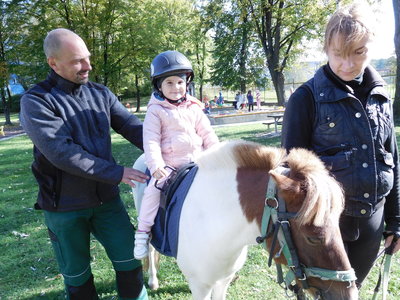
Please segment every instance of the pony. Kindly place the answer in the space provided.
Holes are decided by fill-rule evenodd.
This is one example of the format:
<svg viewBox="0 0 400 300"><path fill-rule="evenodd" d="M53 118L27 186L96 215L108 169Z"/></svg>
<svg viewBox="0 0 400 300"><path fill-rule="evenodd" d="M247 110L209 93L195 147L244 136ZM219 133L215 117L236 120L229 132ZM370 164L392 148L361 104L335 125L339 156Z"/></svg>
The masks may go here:
<svg viewBox="0 0 400 300"><path fill-rule="evenodd" d="M354 272L350 265L342 240L339 228L339 219L344 203L343 191L338 183L329 173L320 159L310 151L303 149L292 149L288 155L284 149L265 146L257 143L239 140L235 141L222 142L203 152L195 159L198 169L182 208L179 226L178 248L176 260L179 267L189 284L193 299L200 300L215 299L224 300L230 283L239 269L244 265L247 255L247 247L261 242L270 253L270 261L274 260L277 266L287 265L288 274L285 279L281 278L280 283L298 295L296 299L302 299L304 290L315 299L335 300L342 299L353 300L358 298ZM149 282L150 288L158 288L158 283L154 261L154 249L150 249L150 271ZM137 184L133 191L135 202L139 207L145 184ZM145 171L144 157L140 157L132 167ZM210 184L210 178L218 178L218 184Z"/></svg>

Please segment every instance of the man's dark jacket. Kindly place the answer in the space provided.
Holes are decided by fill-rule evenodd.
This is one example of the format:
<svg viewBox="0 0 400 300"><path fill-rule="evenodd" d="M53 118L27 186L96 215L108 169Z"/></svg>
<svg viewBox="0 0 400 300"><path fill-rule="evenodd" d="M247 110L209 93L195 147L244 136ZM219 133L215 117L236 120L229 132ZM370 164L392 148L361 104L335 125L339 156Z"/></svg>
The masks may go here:
<svg viewBox="0 0 400 300"><path fill-rule="evenodd" d="M139 148L143 150L142 129L142 122L135 116L127 111L110 90L102 85L91 82L81 85L69 81L61 77L52 70L47 79L36 85L25 93L21 99L21 123L34 145L34 161L32 165L32 170L39 185L39 191L36 207L51 211L68 211L94 207L106 202L114 200L119 197L118 185L122 179L123 167L117 164L112 156L110 128L112 128Z"/></svg>

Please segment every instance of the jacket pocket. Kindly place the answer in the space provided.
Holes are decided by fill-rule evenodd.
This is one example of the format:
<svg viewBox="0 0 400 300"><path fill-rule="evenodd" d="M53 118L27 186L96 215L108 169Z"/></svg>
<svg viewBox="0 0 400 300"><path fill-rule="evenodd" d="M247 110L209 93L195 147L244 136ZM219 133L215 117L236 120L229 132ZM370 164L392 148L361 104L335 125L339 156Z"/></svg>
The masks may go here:
<svg viewBox="0 0 400 300"><path fill-rule="evenodd" d="M346 193L354 190L353 174L352 161L352 151L339 151L336 155L330 156L319 156L324 163L327 168L332 174L338 182L340 182L342 186Z"/></svg>
<svg viewBox="0 0 400 300"><path fill-rule="evenodd" d="M335 153L335 155L331 155L325 156L324 155L320 156L320 158L328 169L329 170L333 172L349 168L351 164L351 156L352 152L350 151L342 151Z"/></svg>
<svg viewBox="0 0 400 300"><path fill-rule="evenodd" d="M59 242L57 235L49 228L48 229L48 234L55 253L56 259L59 265L61 270L65 270L64 269L66 265L65 260L63 254L62 248Z"/></svg>
<svg viewBox="0 0 400 300"><path fill-rule="evenodd" d="M333 135L342 134L344 128L343 127L345 124L343 115L339 112L329 111L329 113L325 113L320 119L317 125L316 131L316 135Z"/></svg>
<svg viewBox="0 0 400 300"><path fill-rule="evenodd" d="M378 186L377 187L378 197L382 197L387 195L393 187L394 181L394 172L393 174L394 163L392 154L388 152L384 152L377 155L377 177L378 183L377 181Z"/></svg>

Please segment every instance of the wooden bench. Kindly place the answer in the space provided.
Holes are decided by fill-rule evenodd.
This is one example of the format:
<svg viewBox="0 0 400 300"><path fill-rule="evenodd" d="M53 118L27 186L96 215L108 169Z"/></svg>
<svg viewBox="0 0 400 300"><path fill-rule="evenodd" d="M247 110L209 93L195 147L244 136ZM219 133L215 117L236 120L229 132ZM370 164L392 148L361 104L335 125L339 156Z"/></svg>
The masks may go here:
<svg viewBox="0 0 400 300"><path fill-rule="evenodd" d="M270 126L270 125L274 125L275 121L274 123L274 120L267 120L261 123L265 125L266 125L269 130ZM277 125L278 123L278 125L282 125L282 121L278 121Z"/></svg>

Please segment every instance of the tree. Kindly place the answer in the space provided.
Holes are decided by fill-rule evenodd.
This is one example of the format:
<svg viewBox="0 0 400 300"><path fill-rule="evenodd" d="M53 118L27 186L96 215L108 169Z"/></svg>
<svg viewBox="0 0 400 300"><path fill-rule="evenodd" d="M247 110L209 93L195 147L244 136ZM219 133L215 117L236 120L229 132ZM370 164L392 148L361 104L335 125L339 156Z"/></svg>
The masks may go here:
<svg viewBox="0 0 400 300"><path fill-rule="evenodd" d="M172 49L185 53L194 54L195 37L193 33L196 25L192 22L198 12L194 9L193 0L183 0L166 1L158 0L50 0L46 1L36 0L12 0L0 2L2 8L12 6L13 10L2 11L1 19L13 20L12 24L4 31L0 28L1 32L8 33L5 59L6 63L1 64L17 74L26 88L46 78L49 69L42 48L44 38L47 32L55 28L63 27L72 30L81 36L85 41L91 54L92 67L91 78L108 86L118 95L128 92L136 95L137 103L139 109L140 101L141 87L147 88L146 93L150 93L149 84L149 76L150 62L159 52Z"/></svg>
<svg viewBox="0 0 400 300"><path fill-rule="evenodd" d="M15 27L15 11L16 1L0 1L0 70L0 96L3 107L5 118L5 125L12 125L11 121L10 112L12 104L12 100L11 93L9 86L9 81L12 68L12 64L15 63L11 58L10 60L11 55L10 51L12 36L14 33L12 29Z"/></svg>
<svg viewBox="0 0 400 300"><path fill-rule="evenodd" d="M5 14L6 8L4 1L1 1L0 4L1 19L0 20L0 92L1 100L3 104L3 108L5 116L5 125L11 125L10 110L10 106L11 96L8 101L5 96L5 89L8 88L8 79L9 75L6 56L5 50L6 46L6 41L7 39L6 34L7 30Z"/></svg>
<svg viewBox="0 0 400 300"><path fill-rule="evenodd" d="M239 4L249 7L254 25L265 56L270 75L276 92L279 105L284 105L285 101L284 84L285 80L284 71L290 61L294 59L300 52L301 48L307 41L318 37L321 33L326 21L326 16L334 10L337 1L326 1L322 2L311 0L298 1L292 0L240 0Z"/></svg>
<svg viewBox="0 0 400 300"><path fill-rule="evenodd" d="M396 87L394 103L394 113L396 117L400 116L400 27L400 0L392 0L393 4L394 15L395 21L395 34L394 39L396 58Z"/></svg>
<svg viewBox="0 0 400 300"><path fill-rule="evenodd" d="M249 15L248 8L242 5L238 5L238 1L213 0L205 9L208 16L210 25L216 33L213 35L214 45L213 55L214 61L211 79L212 84L240 90L245 93L247 84L255 84L263 71L259 64L260 53L256 50L259 46L252 30L251 20Z"/></svg>

